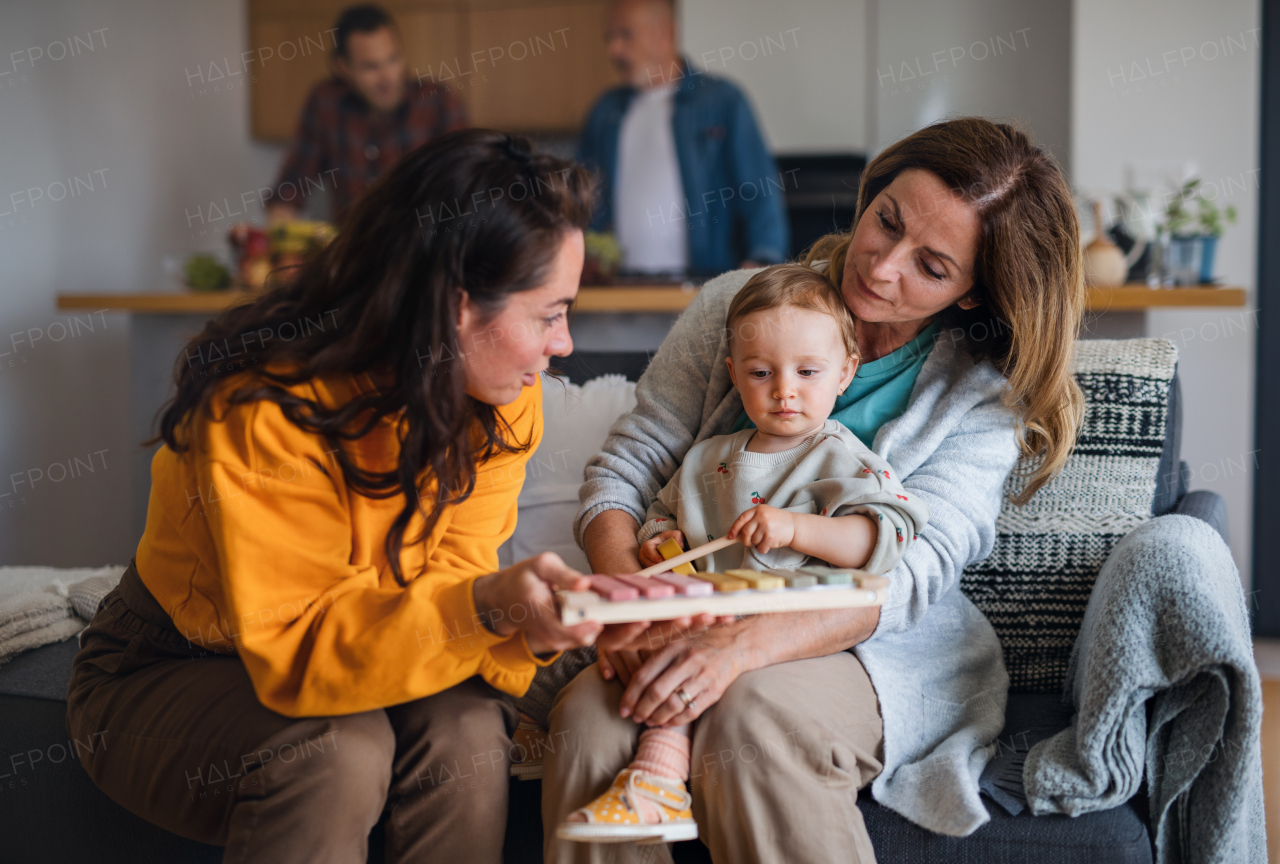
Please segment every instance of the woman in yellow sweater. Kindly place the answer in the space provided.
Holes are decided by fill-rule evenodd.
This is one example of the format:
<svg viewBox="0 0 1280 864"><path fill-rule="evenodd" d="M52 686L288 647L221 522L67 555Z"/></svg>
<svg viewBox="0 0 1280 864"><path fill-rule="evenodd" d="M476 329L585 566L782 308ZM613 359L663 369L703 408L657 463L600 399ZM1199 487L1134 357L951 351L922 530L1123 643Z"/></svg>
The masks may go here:
<svg viewBox="0 0 1280 864"><path fill-rule="evenodd" d="M552 610L555 589L584 589L586 580L549 553L498 571L497 548L513 532L524 465L542 433L540 372L572 348L566 320L583 264L583 232L593 206L590 177L572 163L530 152L527 141L477 129L444 136L411 153L358 203L332 244L305 265L293 283L224 313L191 342L176 367L177 393L162 414L146 527L133 563L85 632L69 689L68 726L73 737L99 735L104 745L80 756L92 780L123 807L182 836L226 846L226 862L364 862L369 831L386 811L387 862L501 860L514 703L553 652L594 642L599 625L561 626ZM624 641L629 632L612 631L603 642Z"/></svg>

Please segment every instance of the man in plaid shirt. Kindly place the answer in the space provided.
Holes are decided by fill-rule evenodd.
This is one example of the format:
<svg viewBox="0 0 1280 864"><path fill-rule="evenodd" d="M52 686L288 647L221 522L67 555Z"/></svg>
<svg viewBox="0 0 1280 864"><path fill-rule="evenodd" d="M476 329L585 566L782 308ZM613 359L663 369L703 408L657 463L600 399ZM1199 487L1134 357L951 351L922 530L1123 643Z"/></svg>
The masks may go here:
<svg viewBox="0 0 1280 864"><path fill-rule="evenodd" d="M444 133L467 126L466 108L452 93L407 77L400 37L393 18L381 8L370 4L345 9L335 27L334 77L317 84L310 93L299 122L295 140L274 187L274 195L267 214L271 222L294 218L313 192L324 190L332 196L334 221L339 223L350 206L378 177L412 149Z"/></svg>

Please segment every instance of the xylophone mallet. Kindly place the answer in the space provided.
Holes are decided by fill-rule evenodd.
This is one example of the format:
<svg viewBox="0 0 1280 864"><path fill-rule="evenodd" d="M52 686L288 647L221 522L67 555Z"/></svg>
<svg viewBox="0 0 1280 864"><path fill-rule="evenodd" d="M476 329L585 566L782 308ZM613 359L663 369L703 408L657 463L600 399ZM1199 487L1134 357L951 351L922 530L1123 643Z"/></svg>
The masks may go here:
<svg viewBox="0 0 1280 864"><path fill-rule="evenodd" d="M642 576L651 576L669 571L675 571L678 566L713 553L741 541L734 539L730 540L727 536L716 539L676 556L667 559L660 563L641 570L635 575Z"/></svg>

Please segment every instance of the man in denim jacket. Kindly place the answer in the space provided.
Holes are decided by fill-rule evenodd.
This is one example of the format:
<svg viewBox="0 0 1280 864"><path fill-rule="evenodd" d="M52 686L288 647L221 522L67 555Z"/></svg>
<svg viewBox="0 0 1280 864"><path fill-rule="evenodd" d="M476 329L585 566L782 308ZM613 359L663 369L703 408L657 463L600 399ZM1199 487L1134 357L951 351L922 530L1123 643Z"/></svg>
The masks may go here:
<svg viewBox="0 0 1280 864"><path fill-rule="evenodd" d="M629 83L605 92L589 113L576 156L600 175L604 184L591 229L614 232L622 248L624 269L709 277L728 270L783 261L789 252L789 232L784 210L784 190L795 181L780 174L760 132L746 97L732 83L700 72L676 52L674 15L669 0L618 0L611 9L607 34L609 55Z"/></svg>

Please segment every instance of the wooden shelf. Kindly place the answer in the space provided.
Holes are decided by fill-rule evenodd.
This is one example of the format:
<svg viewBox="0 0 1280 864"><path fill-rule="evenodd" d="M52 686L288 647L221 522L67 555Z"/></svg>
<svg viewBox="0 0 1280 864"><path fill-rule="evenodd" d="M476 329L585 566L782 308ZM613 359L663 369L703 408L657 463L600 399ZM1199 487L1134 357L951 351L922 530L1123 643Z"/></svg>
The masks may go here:
<svg viewBox="0 0 1280 864"><path fill-rule="evenodd" d="M697 287L657 286L621 286L617 287L582 287L574 307L579 312L681 312L692 302L698 291Z"/></svg>
<svg viewBox="0 0 1280 864"><path fill-rule="evenodd" d="M215 314L234 304L252 299L255 295L240 291L202 293L82 294L59 294L56 307L61 311L96 310L150 314ZM1195 287L1154 290L1142 284L1111 288L1088 287L1088 310L1092 312L1121 311L1139 311L1151 308L1194 307L1242 307L1246 301L1245 289L1238 287ZM583 287L579 293L575 309L580 313L632 312L677 313L683 311L697 294L697 288L634 285L614 287Z"/></svg>
<svg viewBox="0 0 1280 864"><path fill-rule="evenodd" d="M1239 287L1195 286L1180 288L1151 288L1144 284L1132 284L1118 287L1105 287L1087 286L1087 309L1091 312L1122 311L1139 311L1151 308L1186 307L1235 307L1244 306L1246 301L1246 289Z"/></svg>
<svg viewBox="0 0 1280 864"><path fill-rule="evenodd" d="M251 300L255 295L242 291L229 290L216 292L152 293L130 294L59 294L56 307L61 311L98 310L152 314L215 314L234 304ZM585 287L580 289L575 308L579 313L608 312L654 312L677 313L684 310L697 294L697 289L692 287L635 285L615 287Z"/></svg>
<svg viewBox="0 0 1280 864"><path fill-rule="evenodd" d="M115 294L58 294L57 307L60 311L105 310L109 312L130 312L152 314L208 314L217 313L239 302L245 302L256 296L244 291L229 290L214 292Z"/></svg>

